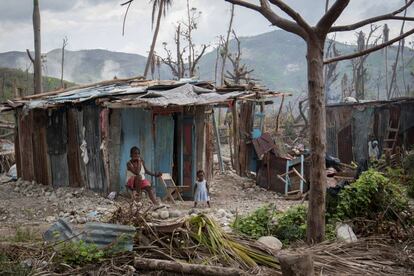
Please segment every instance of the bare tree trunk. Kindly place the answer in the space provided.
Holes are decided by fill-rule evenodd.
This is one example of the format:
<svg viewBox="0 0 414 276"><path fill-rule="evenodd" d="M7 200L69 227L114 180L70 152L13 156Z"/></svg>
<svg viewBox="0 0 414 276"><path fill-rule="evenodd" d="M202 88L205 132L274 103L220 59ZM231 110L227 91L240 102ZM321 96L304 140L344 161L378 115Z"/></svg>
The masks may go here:
<svg viewBox="0 0 414 276"><path fill-rule="evenodd" d="M61 88L65 89L64 84L64 65L65 53L65 49L67 45L67 38L66 36L63 40L62 46L61 61Z"/></svg>
<svg viewBox="0 0 414 276"><path fill-rule="evenodd" d="M154 51L158 35L160 27L161 20L163 12L164 7L164 1L160 1L160 3L158 9L158 13L155 31L154 32L153 39L151 44L150 51L148 56L147 61L144 72L144 77L146 78L148 74L153 57L154 53Z"/></svg>
<svg viewBox="0 0 414 276"><path fill-rule="evenodd" d="M177 63L178 79L182 78L182 72L181 67L182 69L181 60L181 24L178 24L176 32L176 47Z"/></svg>
<svg viewBox="0 0 414 276"><path fill-rule="evenodd" d="M187 7L188 25L188 45L189 43L188 50L188 66L189 70L188 70L190 79L192 76L193 78L193 76L191 68L193 67L193 58L192 60L193 55L192 36L192 25L190 11L189 0L187 0Z"/></svg>
<svg viewBox="0 0 414 276"><path fill-rule="evenodd" d="M217 85L217 78L218 64L220 53L221 44L220 42L216 50L216 57L215 64L214 79L214 83L216 87Z"/></svg>
<svg viewBox="0 0 414 276"><path fill-rule="evenodd" d="M318 243L324 241L325 231L325 200L326 186L325 163L326 139L326 131L325 127L326 121L324 96L323 65L323 59L324 39L312 37L308 39L307 48L307 53L309 106L310 132L311 159L312 169L310 172L310 189L309 204L307 222L307 239L308 243Z"/></svg>
<svg viewBox="0 0 414 276"><path fill-rule="evenodd" d="M229 41L233 23L234 13L234 5L232 5L231 8L231 15L228 30L224 47L223 52L223 58L221 70L221 86L223 86L224 82L224 78L225 66L228 53Z"/></svg>
<svg viewBox="0 0 414 276"><path fill-rule="evenodd" d="M33 19L34 41L35 54L34 65L34 94L37 94L42 93L42 75L41 52L41 24L40 15L39 2L38 0L34 0L33 3Z"/></svg>

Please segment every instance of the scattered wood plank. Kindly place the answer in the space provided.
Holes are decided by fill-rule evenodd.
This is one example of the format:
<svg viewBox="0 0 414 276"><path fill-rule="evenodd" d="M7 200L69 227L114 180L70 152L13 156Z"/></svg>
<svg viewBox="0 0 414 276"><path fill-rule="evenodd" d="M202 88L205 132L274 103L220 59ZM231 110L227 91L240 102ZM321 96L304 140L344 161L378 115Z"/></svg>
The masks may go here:
<svg viewBox="0 0 414 276"><path fill-rule="evenodd" d="M134 268L141 270L157 270L162 271L173 272L182 274L197 275L225 276L231 276L248 275L242 271L238 269L214 266L191 264L180 262L152 259L135 257L134 261Z"/></svg>

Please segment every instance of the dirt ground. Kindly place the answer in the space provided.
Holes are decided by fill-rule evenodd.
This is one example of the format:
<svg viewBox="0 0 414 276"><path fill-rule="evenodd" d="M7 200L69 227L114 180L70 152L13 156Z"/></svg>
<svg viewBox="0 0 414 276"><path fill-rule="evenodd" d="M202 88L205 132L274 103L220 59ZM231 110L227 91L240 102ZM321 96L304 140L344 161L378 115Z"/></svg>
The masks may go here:
<svg viewBox="0 0 414 276"><path fill-rule="evenodd" d="M105 221L114 209L128 203L127 198L120 196L112 201L93 192L80 188L62 188L56 189L38 184L24 181L8 182L4 183L5 176L0 184L0 237L6 237L12 235L20 228L29 228L40 235L55 221L59 218L64 218L72 224L80 226L88 221ZM276 208L282 211L299 202L295 201L287 201L275 193L256 186L253 180L241 177L229 171L223 174L217 174L211 182L210 187L211 208L202 205L194 210L192 201L178 202L174 204L168 201L163 203L166 207L156 212L167 210L170 217L182 216L196 212L204 212L213 215L227 231L231 230L229 226L236 214L243 215L248 213L265 204L274 203ZM148 198L144 197L143 201L148 202ZM154 217L158 217L158 214L154 213Z"/></svg>

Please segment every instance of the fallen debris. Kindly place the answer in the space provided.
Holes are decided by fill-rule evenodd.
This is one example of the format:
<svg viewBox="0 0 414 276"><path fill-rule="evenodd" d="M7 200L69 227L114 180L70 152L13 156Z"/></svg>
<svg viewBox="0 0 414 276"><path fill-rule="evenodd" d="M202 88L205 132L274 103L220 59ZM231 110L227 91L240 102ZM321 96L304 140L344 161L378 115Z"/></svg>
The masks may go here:
<svg viewBox="0 0 414 276"><path fill-rule="evenodd" d="M181 274L200 275L223 276L235 276L248 275L248 274L239 269L223 267L215 266L192 264L184 263L182 262L170 261L155 259L142 258L136 257L134 260L134 267L141 270L154 270L158 271L160 270L168 272L173 272Z"/></svg>

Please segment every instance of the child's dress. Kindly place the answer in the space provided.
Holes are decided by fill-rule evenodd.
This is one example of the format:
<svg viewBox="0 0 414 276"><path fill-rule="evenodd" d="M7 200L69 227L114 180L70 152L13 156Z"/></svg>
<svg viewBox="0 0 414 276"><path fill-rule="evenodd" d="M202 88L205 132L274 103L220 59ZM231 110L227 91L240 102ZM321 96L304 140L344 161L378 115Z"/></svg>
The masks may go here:
<svg viewBox="0 0 414 276"><path fill-rule="evenodd" d="M194 197L194 201L196 202L209 201L209 198L207 188L206 180L202 180L204 181L196 181L197 186Z"/></svg>

